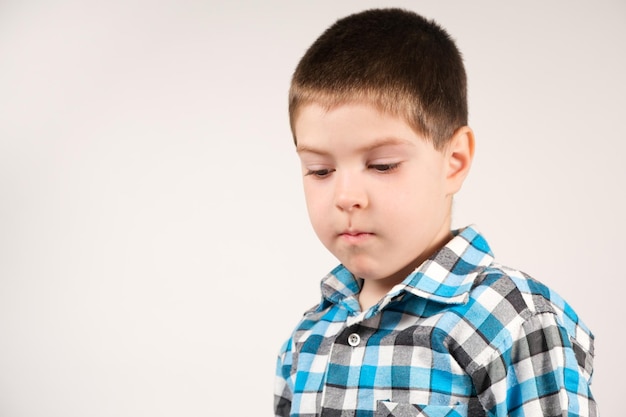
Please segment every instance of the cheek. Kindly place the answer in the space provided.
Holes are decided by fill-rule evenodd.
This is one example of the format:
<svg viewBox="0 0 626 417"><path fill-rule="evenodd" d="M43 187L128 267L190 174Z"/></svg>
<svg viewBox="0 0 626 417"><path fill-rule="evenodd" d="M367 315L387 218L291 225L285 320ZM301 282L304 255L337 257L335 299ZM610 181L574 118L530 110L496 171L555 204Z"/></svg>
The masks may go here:
<svg viewBox="0 0 626 417"><path fill-rule="evenodd" d="M316 230L323 224L323 220L326 216L327 210L324 194L318 187L310 186L305 186L304 191L305 201L311 223Z"/></svg>
<svg viewBox="0 0 626 417"><path fill-rule="evenodd" d="M380 198L382 209L387 212L388 217L396 220L396 223L408 222L412 224L431 217L436 213L441 210L441 206L444 200L444 195L440 193L438 187L427 181L414 182L394 189L390 187L381 191Z"/></svg>
<svg viewBox="0 0 626 417"><path fill-rule="evenodd" d="M305 202L310 212L314 207L319 205L320 194L317 188L305 183L303 188L304 192Z"/></svg>

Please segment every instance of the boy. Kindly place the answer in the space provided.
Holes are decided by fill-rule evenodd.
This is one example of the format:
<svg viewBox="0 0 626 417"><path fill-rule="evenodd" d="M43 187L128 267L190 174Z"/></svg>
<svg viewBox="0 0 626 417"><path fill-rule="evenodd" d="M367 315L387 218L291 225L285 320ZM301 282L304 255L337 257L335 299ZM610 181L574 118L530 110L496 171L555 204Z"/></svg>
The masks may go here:
<svg viewBox="0 0 626 417"><path fill-rule="evenodd" d="M275 398L275 416L596 416L598 411L590 390L593 355L593 336L569 305L555 293L522 272L497 264L484 237L473 227L451 231L451 202L470 170L474 149L474 136L467 124L466 79L462 57L448 34L437 24L411 12L399 9L369 10L340 19L316 40L300 61L293 76L289 100L291 128L302 167L304 189L310 220L319 239L341 263L321 281L322 302L306 313L282 349L278 359Z"/></svg>

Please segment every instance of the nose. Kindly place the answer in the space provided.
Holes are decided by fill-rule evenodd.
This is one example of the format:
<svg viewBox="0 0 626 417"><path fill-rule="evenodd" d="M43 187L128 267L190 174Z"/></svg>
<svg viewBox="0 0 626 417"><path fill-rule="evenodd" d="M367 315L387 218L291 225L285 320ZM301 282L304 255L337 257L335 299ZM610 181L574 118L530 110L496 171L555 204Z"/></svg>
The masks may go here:
<svg viewBox="0 0 626 417"><path fill-rule="evenodd" d="M349 173L345 172L336 174L335 195L335 204L341 211L350 211L356 209L362 209L368 206L368 197L365 185L363 179L356 173Z"/></svg>

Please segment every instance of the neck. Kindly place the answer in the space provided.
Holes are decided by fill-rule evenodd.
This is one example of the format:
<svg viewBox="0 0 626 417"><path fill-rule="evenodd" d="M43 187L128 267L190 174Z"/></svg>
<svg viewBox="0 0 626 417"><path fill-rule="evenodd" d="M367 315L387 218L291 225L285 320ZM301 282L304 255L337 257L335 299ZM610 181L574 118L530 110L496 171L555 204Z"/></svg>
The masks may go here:
<svg viewBox="0 0 626 417"><path fill-rule="evenodd" d="M359 302L362 312L368 309L379 302L393 287L393 285L389 285L378 280L364 280L361 290L359 294Z"/></svg>

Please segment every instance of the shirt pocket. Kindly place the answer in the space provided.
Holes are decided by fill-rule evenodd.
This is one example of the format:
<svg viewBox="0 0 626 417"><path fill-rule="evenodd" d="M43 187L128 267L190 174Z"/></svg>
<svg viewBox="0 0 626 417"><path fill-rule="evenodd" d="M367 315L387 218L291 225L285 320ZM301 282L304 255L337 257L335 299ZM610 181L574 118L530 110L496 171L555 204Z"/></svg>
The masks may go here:
<svg viewBox="0 0 626 417"><path fill-rule="evenodd" d="M468 404L458 404L453 406L433 405L422 405L402 403L398 403L386 401L378 401L375 417L468 417Z"/></svg>

